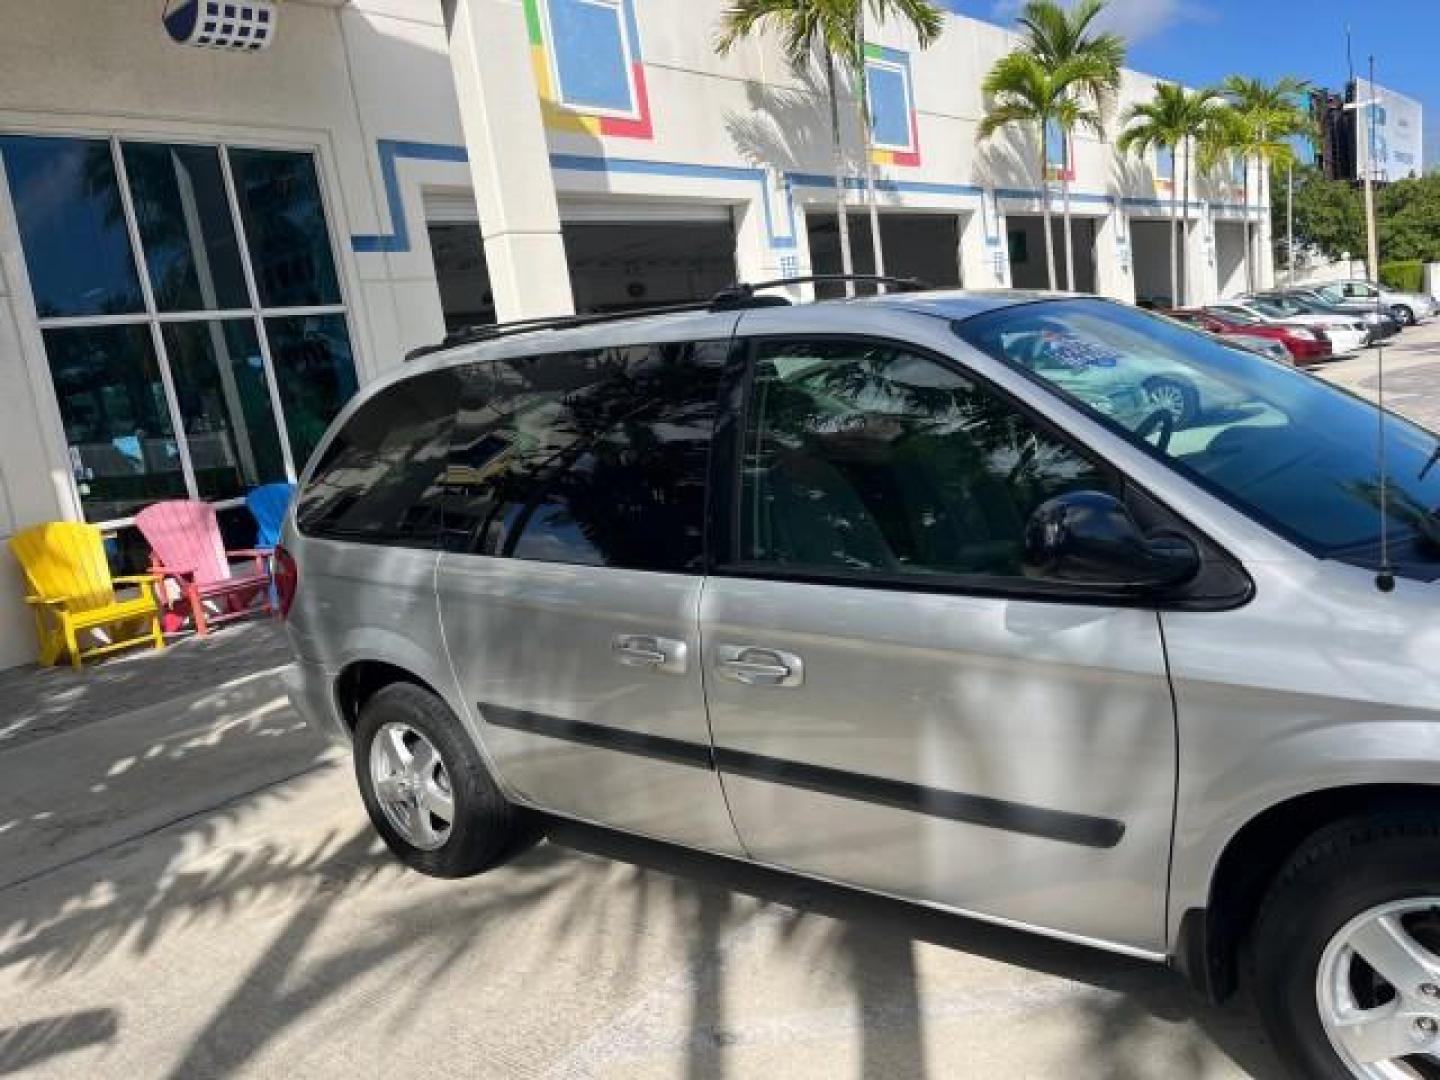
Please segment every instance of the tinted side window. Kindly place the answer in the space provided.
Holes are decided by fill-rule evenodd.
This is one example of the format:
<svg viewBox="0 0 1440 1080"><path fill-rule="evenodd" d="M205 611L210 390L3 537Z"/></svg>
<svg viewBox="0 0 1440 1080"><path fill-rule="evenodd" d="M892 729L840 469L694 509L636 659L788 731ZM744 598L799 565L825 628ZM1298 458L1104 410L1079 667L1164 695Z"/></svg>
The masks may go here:
<svg viewBox="0 0 1440 1080"><path fill-rule="evenodd" d="M1111 490L1100 469L1033 423L998 396L935 361L889 345L854 341L762 342L757 349L746 423L740 509L740 557L745 563L817 571L872 571L887 575L959 575L1022 576L1022 534L1030 514L1045 500L1071 489Z"/></svg>
<svg viewBox="0 0 1440 1080"><path fill-rule="evenodd" d="M387 544L401 543L424 547L435 546L441 536L442 480L462 382L454 370L424 374L393 385L360 407L327 448L297 502L297 523L302 533L336 539Z"/></svg>
<svg viewBox="0 0 1440 1080"><path fill-rule="evenodd" d="M448 547L455 550L544 561L674 572L697 572L703 564L705 482L709 445L716 417L719 379L729 349L726 342L622 347L492 362L471 367L446 483L451 492L447 519Z"/></svg>

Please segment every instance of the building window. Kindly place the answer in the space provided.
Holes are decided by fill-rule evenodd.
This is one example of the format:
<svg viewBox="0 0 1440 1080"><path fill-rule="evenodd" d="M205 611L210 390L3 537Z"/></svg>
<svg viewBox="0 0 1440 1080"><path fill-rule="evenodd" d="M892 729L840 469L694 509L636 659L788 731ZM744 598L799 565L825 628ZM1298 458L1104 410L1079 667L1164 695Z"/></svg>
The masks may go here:
<svg viewBox="0 0 1440 1080"><path fill-rule="evenodd" d="M559 100L563 105L599 114L607 113L634 117L639 113L634 80L635 48L630 36L623 0L545 0L544 7L549 24L548 40Z"/></svg>
<svg viewBox="0 0 1440 1080"><path fill-rule="evenodd" d="M125 524L142 506L159 499L189 497L234 503L257 484L294 478L330 421L356 389L348 326L313 155L307 153L207 145L35 136L0 136L0 148L73 472L86 520L109 525Z"/></svg>
<svg viewBox="0 0 1440 1080"><path fill-rule="evenodd" d="M873 142L877 149L908 153L916 150L912 121L914 108L908 69L903 60L889 55L890 51L867 47L871 55L867 56L865 68L873 130Z"/></svg>
<svg viewBox="0 0 1440 1080"><path fill-rule="evenodd" d="M1175 170L1174 151L1172 147L1161 145L1156 148L1156 176L1158 180L1165 182L1173 182Z"/></svg>
<svg viewBox="0 0 1440 1080"><path fill-rule="evenodd" d="M1046 144L1046 159L1048 167L1056 173L1067 173L1070 168L1068 139L1061 125L1055 119L1046 122L1045 132Z"/></svg>

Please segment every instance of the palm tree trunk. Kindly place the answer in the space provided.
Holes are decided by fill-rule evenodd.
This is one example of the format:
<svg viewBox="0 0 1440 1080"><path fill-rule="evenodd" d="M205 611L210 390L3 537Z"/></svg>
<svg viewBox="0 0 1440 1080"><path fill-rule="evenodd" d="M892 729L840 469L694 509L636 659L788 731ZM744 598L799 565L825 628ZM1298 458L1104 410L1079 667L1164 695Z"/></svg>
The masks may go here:
<svg viewBox="0 0 1440 1080"><path fill-rule="evenodd" d="M845 189L845 165L834 57L827 51L825 57L825 76L830 108L837 224L839 236L842 274L853 275L853 269ZM855 294L854 282L847 280L845 284L845 295L852 298Z"/></svg>
<svg viewBox="0 0 1440 1080"><path fill-rule="evenodd" d="M863 3L856 3L855 35L857 95L861 125L864 138L864 166L873 258L873 273L884 276L886 272L878 209L873 146L873 118L871 113L865 69L865 8Z"/></svg>
<svg viewBox="0 0 1440 1080"><path fill-rule="evenodd" d="M1184 140L1183 187L1183 216L1181 224L1182 249L1181 262L1181 288L1188 304L1190 287L1188 258L1189 254L1189 205L1190 183L1191 151L1192 140L1188 137Z"/></svg>
<svg viewBox="0 0 1440 1080"><path fill-rule="evenodd" d="M1061 177L1062 181L1064 247L1066 273L1067 291L1075 291L1075 275L1071 217L1070 184L1068 171L1062 167Z"/></svg>
<svg viewBox="0 0 1440 1080"><path fill-rule="evenodd" d="M1048 288L1053 291L1057 289L1057 281L1048 174L1048 165L1045 141L1045 126L1043 121L1040 128L1039 151L1041 195L1045 248L1047 264Z"/></svg>
<svg viewBox="0 0 1440 1080"><path fill-rule="evenodd" d="M1247 153L1243 159L1242 171L1244 188L1242 199L1242 225L1244 241L1245 276L1247 292L1251 293L1255 292L1255 284L1249 203L1250 187L1250 158Z"/></svg>
<svg viewBox="0 0 1440 1080"><path fill-rule="evenodd" d="M1178 261L1178 236L1179 222L1177 202L1178 177L1175 175L1177 151L1178 147L1171 146L1172 168L1170 206L1170 280L1171 307L1183 307L1183 302L1179 294Z"/></svg>

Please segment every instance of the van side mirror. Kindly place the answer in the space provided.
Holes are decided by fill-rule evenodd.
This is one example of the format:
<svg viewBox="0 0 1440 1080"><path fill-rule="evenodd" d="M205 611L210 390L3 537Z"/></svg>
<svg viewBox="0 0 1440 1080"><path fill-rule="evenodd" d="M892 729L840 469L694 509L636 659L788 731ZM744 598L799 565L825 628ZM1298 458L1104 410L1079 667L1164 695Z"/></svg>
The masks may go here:
<svg viewBox="0 0 1440 1080"><path fill-rule="evenodd" d="M1079 584L1160 588L1179 585L1196 576L1202 566L1199 552L1192 540L1176 533L1144 534L1119 499L1099 491L1074 491L1050 499L1035 510L1025 527L1023 561L1028 575L1053 581Z"/></svg>

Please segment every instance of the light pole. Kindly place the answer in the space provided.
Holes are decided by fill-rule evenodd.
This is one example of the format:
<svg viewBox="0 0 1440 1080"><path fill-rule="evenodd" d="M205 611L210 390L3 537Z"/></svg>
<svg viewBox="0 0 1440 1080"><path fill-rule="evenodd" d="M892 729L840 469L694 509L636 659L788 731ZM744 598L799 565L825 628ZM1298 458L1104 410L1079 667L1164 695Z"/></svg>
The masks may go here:
<svg viewBox="0 0 1440 1080"><path fill-rule="evenodd" d="M1358 100L1343 106L1343 110L1363 110L1365 127L1364 184L1364 194L1367 231L1367 248L1369 281L1379 284L1378 249L1374 188L1375 154L1373 108L1380 103L1374 88L1374 59L1372 54L1369 64L1370 75L1366 89L1370 97L1365 100Z"/></svg>

